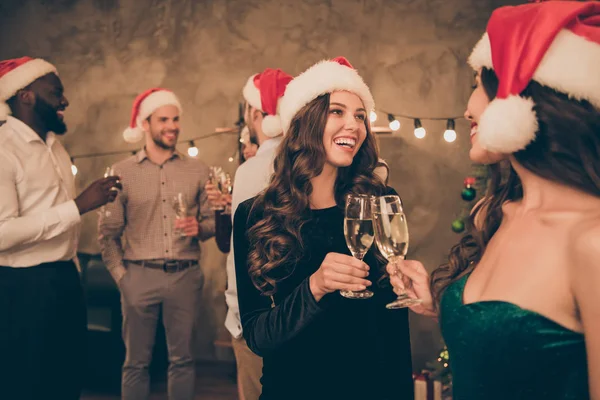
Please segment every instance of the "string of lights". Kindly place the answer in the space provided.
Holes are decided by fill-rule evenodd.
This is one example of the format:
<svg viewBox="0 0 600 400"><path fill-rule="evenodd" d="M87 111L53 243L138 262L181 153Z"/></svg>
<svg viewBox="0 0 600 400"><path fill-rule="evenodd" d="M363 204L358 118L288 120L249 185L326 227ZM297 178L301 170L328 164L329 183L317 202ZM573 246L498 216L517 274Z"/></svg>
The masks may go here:
<svg viewBox="0 0 600 400"><path fill-rule="evenodd" d="M422 123L423 120L432 121L446 121L446 129L443 134L444 139L450 143L455 141L457 136L455 130L455 120L464 118L464 116L434 117L420 117L408 115L400 113L393 113L383 110L377 110L371 112L369 116L371 123L375 123L378 118L378 112L387 115L390 130L394 132L398 131L402 125L399 119L413 120L415 138L422 139L426 136L427 132ZM240 113L240 118L236 123L237 127L217 131L206 135L183 139L179 144L187 142L188 146L187 153L190 157L198 157L199 151L195 142L226 134L235 134L239 135L240 127L243 126L243 118ZM116 150L112 151L78 154L71 157L73 175L77 175L77 168L75 164L75 159L80 159L125 154L136 154L137 151L127 150ZM239 145L228 159L229 162L233 162L239 154ZM243 144L243 139L239 139Z"/></svg>
<svg viewBox="0 0 600 400"><path fill-rule="evenodd" d="M414 134L417 139L422 139L426 136L427 132L425 128L422 124L422 120L441 121L446 120L446 129L443 134L445 140L450 143L456 141L455 120L464 118L464 116L434 117L419 117L396 113L392 113L382 110L377 110L381 113L386 114L389 123L389 127L392 132L398 131L401 127L401 123L398 118L412 120L414 128ZM377 120L378 116L377 111L372 111L369 117L372 124Z"/></svg>
<svg viewBox="0 0 600 400"><path fill-rule="evenodd" d="M210 138L227 134L234 134L239 135L239 130L237 127L218 131L208 134L191 138L183 139L178 145L187 142L188 144L187 154L191 157L198 157L199 151L195 142L204 140ZM115 151L98 152L92 153L78 154L71 156L71 161L72 165L71 168L73 175L77 175L78 169L75 163L75 159L81 159L126 154L136 155L137 150L113 150ZM228 161L233 162L233 157L230 157ZM237 154L237 149L234 155Z"/></svg>

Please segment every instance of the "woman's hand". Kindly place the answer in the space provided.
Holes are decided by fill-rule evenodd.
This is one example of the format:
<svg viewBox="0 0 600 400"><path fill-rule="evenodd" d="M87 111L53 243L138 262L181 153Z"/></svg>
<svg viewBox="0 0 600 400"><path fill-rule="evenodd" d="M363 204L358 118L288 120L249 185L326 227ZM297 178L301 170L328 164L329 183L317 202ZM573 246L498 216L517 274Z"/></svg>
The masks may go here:
<svg viewBox="0 0 600 400"><path fill-rule="evenodd" d="M362 291L372 284L369 280L365 279L368 276L369 266L365 263L351 256L338 253L328 253L325 258L320 267L309 279L310 289L316 301L320 301L323 296L329 293L339 290Z"/></svg>
<svg viewBox="0 0 600 400"><path fill-rule="evenodd" d="M409 297L421 299L422 303L409 307L414 312L423 315L433 317L437 317L437 313L435 310L430 289L430 277L422 263L415 260L400 260L394 263L389 263L386 268L387 271L390 276L390 281L396 294L406 293Z"/></svg>

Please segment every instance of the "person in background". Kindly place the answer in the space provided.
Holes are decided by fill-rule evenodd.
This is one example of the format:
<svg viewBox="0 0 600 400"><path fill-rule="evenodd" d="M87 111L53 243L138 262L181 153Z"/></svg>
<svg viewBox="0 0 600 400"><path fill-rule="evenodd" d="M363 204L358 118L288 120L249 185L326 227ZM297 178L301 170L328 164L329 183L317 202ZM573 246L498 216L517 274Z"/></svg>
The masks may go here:
<svg viewBox="0 0 600 400"><path fill-rule="evenodd" d="M79 228L82 215L114 200L117 192L111 189L122 187L117 176L96 180L79 195L75 197L75 184L69 155L57 138L68 131L64 119L64 112L69 105L63 85L55 67L46 60L24 57L0 62L0 151L0 398L25 400L52 399L70 400L79 399L86 367L86 339L87 327L86 308L76 262Z"/></svg>
<svg viewBox="0 0 600 400"><path fill-rule="evenodd" d="M486 195L473 209L470 229L450 253L448 262L434 271L430 279L423 265L415 260L405 261L399 271L412 280L412 293L424 301L414 311L424 315L439 316L441 330L448 348L453 378L453 396L457 399L600 399L600 264L600 82L598 72L600 56L600 2L552 1L500 8L494 11L487 25L487 31L468 59L476 74L475 86L464 115L471 123L471 161L493 165L491 183ZM394 275L392 282L398 291L403 289L403 281Z"/></svg>
<svg viewBox="0 0 600 400"><path fill-rule="evenodd" d="M123 337L126 348L126 355L122 375L122 399L148 399L150 389L148 372L159 314L162 308L162 322L165 328L169 360L168 375L168 397L172 400L190 400L194 398L195 366L192 350L192 334L203 277L198 261L200 257L200 242L213 237L215 228L214 216L209 207L204 186L208 179L208 167L200 161L187 157L176 150L180 129L181 104L174 93L166 89L154 88L141 93L134 101L130 125L123 135L128 142L136 142L145 137L145 147L135 155L115 164L113 168L123 178L123 189L116 201L108 206L100 215L98 226L100 246L103 260L120 290L123 316Z"/></svg>
<svg viewBox="0 0 600 400"><path fill-rule="evenodd" d="M278 110L278 105L288 83L292 80L292 76L279 69L267 68L260 73L250 76L243 89L243 95L246 102L244 116L250 139L255 137L259 145L255 156L242 164L236 171L231 207L233 216L240 203L255 196L266 187L273 172L273 161L278 147L282 139L282 128ZM232 341L238 369L238 387L240 391L240 397L245 400L257 400L261 392L262 359L250 350L243 336L238 304L234 254L232 250L228 255L227 262L227 273L228 281L226 293L226 299L228 310L225 325L232 336ZM218 198L216 192L208 198ZM213 191L213 187L208 187L208 191Z"/></svg>

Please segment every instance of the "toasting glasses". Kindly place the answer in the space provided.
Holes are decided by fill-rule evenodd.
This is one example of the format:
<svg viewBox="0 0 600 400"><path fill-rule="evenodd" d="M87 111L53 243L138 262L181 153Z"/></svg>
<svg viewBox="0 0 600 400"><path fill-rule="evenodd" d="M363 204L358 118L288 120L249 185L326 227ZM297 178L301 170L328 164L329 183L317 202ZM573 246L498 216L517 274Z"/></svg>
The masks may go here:
<svg viewBox="0 0 600 400"><path fill-rule="evenodd" d="M389 262L393 264L403 259L407 254L409 242L409 236L406 218L403 210L401 201L398 196L393 195L391 196L373 197L371 202L375 237L375 241L380 252ZM387 309L394 309L407 307L421 303L420 299L412 298L405 292L399 294L396 300L386 305ZM397 276L401 277L400 271L396 269Z"/></svg>

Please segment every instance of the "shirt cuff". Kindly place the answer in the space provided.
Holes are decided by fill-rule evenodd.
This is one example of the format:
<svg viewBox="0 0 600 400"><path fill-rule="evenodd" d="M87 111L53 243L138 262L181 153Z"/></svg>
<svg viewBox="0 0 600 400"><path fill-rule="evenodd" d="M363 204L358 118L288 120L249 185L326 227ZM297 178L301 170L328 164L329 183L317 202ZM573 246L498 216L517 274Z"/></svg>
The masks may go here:
<svg viewBox="0 0 600 400"><path fill-rule="evenodd" d="M73 200L67 202L60 204L55 207L60 219L60 221L66 224L70 227L80 223L81 219L81 216L78 208Z"/></svg>

